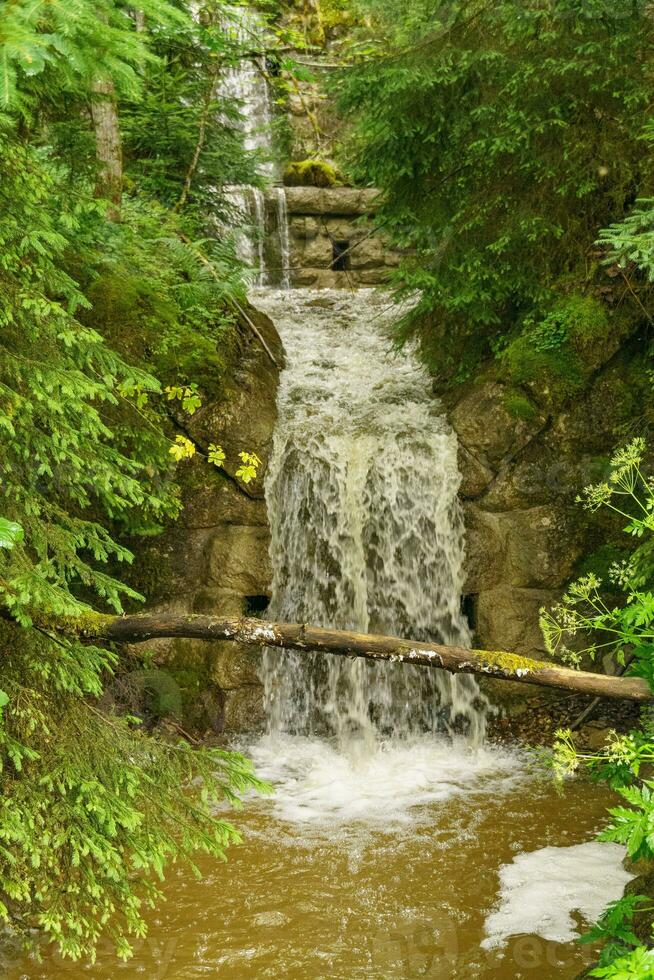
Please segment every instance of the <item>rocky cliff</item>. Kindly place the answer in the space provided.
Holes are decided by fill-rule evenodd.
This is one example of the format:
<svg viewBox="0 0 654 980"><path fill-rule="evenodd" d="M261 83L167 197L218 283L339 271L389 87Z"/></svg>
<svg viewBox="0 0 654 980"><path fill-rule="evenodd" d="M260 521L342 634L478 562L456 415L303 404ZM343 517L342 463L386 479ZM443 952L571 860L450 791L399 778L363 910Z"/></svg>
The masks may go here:
<svg viewBox="0 0 654 980"><path fill-rule="evenodd" d="M586 568L604 572L623 544L622 523L585 511L576 499L583 487L602 478L611 451L639 430L650 407L638 397L642 380L642 339L637 336L626 339L613 334L594 350L595 365L581 388L561 405L553 409L544 391L529 391L531 411L516 413L516 390L489 367L447 399L449 416L460 441L461 494L467 529L467 576L465 604L480 646L491 649L502 648L540 657L545 651L538 624L539 608L556 602L571 579Z"/></svg>
<svg viewBox="0 0 654 980"><path fill-rule="evenodd" d="M246 322L241 323L241 349L238 366L221 398L206 401L196 414L183 420L184 431L204 452L212 441L221 444L228 458L222 471L198 457L180 464L183 509L178 522L144 548L140 545L136 584L147 595L149 608L159 611L237 616L258 614L265 610L270 594L269 532L263 485L276 417L276 394L283 349L275 327L266 316L251 308L247 312L263 336L278 365L274 364ZM130 675L122 687L132 685L154 715L171 713L195 731L251 730L262 722L262 697L257 671L259 653L231 643L213 644L192 640L161 640L150 644L154 669ZM235 475L238 453L243 450L257 452L263 463L256 481L245 486Z"/></svg>

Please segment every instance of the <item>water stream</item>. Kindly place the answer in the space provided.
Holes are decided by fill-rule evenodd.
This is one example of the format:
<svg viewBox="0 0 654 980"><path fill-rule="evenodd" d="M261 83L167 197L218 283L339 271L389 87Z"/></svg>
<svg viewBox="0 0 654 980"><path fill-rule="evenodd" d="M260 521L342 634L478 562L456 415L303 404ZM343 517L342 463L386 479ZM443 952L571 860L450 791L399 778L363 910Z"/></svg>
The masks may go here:
<svg viewBox="0 0 654 980"><path fill-rule="evenodd" d="M257 156L257 171L264 181L272 182L275 178L271 136L272 118L271 98L265 73L264 55L245 59L223 71L218 88L220 97L239 109L244 150ZM226 187L225 194L233 210L233 223L239 227L237 246L239 258L251 267L257 268L257 285L265 285L269 278L266 266L265 240L266 230L266 205L264 191L259 187L239 184ZM265 31L262 23L251 9L226 7L221 15L224 32L231 34L240 45L256 49L262 45ZM287 230L284 199L284 229ZM225 120L226 125L231 125L230 120Z"/></svg>

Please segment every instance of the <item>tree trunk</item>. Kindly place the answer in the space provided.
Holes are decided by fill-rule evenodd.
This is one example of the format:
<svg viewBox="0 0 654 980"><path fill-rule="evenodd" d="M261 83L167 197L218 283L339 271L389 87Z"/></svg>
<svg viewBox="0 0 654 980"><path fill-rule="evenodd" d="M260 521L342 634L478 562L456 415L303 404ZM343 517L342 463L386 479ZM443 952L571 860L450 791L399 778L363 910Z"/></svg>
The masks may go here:
<svg viewBox="0 0 654 980"><path fill-rule="evenodd" d="M93 81L91 107L99 172L96 187L96 196L107 199L110 203L108 214L109 220L116 221L120 220L120 209L122 194L122 146L114 84L110 78L98 78Z"/></svg>
<svg viewBox="0 0 654 980"><path fill-rule="evenodd" d="M320 652L336 655L441 668L451 672L478 673L497 678L602 697L647 702L654 700L654 693L643 678L605 675L568 669L549 662L536 660L510 653L471 650L460 647L326 629L300 624L273 623L255 619L228 619L199 615L180 616L161 614L116 617L91 614L61 625L61 631L74 633L83 639L128 643L137 643L156 638L190 638L208 641L232 641L243 644L296 650L307 653Z"/></svg>

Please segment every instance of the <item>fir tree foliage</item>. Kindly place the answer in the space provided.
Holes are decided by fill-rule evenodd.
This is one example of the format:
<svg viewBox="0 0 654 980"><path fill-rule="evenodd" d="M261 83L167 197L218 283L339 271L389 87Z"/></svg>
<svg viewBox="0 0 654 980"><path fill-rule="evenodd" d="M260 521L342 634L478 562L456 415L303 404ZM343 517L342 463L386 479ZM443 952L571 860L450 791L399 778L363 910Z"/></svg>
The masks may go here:
<svg viewBox="0 0 654 980"><path fill-rule="evenodd" d="M131 7L116 0L17 1L3 5L0 41L0 520L0 912L4 937L32 946L52 940L64 956L93 958L99 940L110 937L121 957L130 955L129 939L145 934L144 917L169 862L203 851L220 857L238 836L224 812L248 788L263 788L246 759L219 749L197 749L181 738L147 733L137 719L110 710L102 699L104 684L118 665L118 653L57 636L48 625L74 617L118 610L140 599L119 573L134 557L123 540L154 532L178 513L172 411L193 412L209 386L219 386L238 342L233 309L243 300L246 280L229 235L201 224L208 186L220 188L219 169L232 176L251 165L228 120L212 129L212 144L191 168L201 123L193 92L214 92L206 73L221 39L216 25L209 44L206 23L217 25L218 4L199 23L178 3L156 0L139 3L147 30L139 30ZM100 74L111 79L125 124L127 176L120 222L107 221L106 202L96 199L90 108L93 82ZM158 112L166 82L179 87L170 111ZM238 54L227 35L217 60L219 71ZM136 130L147 125L151 142L139 143ZM171 139L162 150L161 133L170 123Z"/></svg>
<svg viewBox="0 0 654 980"><path fill-rule="evenodd" d="M461 379L527 321L544 317L573 278L583 290L592 276L592 247L599 228L623 217L652 171L641 140L652 107L649 92L653 26L648 4L639 0L530 0L526 2L467 0L452 5L426 0L409 5L393 0L368 0L361 4L372 22L369 50L340 80L340 107L351 118L350 165L356 179L380 187L385 197L377 220L408 253L397 281L409 290L421 289L422 299L405 325L403 335L419 333L432 368L445 380Z"/></svg>

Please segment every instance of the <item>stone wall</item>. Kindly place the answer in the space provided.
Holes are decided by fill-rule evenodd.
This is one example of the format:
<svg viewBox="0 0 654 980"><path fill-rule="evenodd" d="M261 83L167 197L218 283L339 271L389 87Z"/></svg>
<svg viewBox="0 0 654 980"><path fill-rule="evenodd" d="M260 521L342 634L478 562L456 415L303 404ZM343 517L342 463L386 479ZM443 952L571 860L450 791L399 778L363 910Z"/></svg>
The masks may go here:
<svg viewBox="0 0 654 980"><path fill-rule="evenodd" d="M355 286L370 286L384 284L391 269L399 264L400 255L389 248L383 236L377 232L371 235L371 225L367 217L373 213L377 204L378 194L377 190L342 187L323 188L305 187L287 187L286 195L289 224L291 279L294 286L348 288ZM343 257L347 267L343 272L334 269L335 257L339 250L346 253Z"/></svg>
<svg viewBox="0 0 654 980"><path fill-rule="evenodd" d="M590 556L590 568L625 542L621 519L614 520L604 512L590 514L575 500L583 487L601 478L612 450L626 441L643 407L629 404L628 392L632 389L631 375L638 364L638 342L632 341L621 347L617 339L596 352L598 366L579 395L554 413L539 408L530 420L515 418L510 411L509 389L490 371L449 398L449 415L460 442L461 495L467 530L467 560L466 603L479 646L489 649L505 649L532 656L547 655L538 624L539 608L553 605Z"/></svg>
<svg viewBox="0 0 654 980"><path fill-rule="evenodd" d="M148 609L166 612L236 616L264 614L270 594L269 530L263 485L276 417L276 396L279 372L245 322L242 326L243 348L236 375L221 400L207 403L193 416L178 419L184 431L204 452L212 441L222 445L228 458L222 472L198 457L180 464L179 474L182 485L183 509L179 520L160 537L152 539L150 546L138 548L137 586L148 596ZM243 731L259 728L263 720L262 691L258 675L259 651L229 643L212 643L181 639L151 642L155 669L148 672L145 681L155 701L159 692L175 706L185 725L199 732ZM234 476L240 450L255 451L264 462L257 481L246 486ZM279 364L283 364L283 349L275 327L266 316L250 308L249 316L255 321ZM143 672L138 672L137 683L143 687Z"/></svg>

